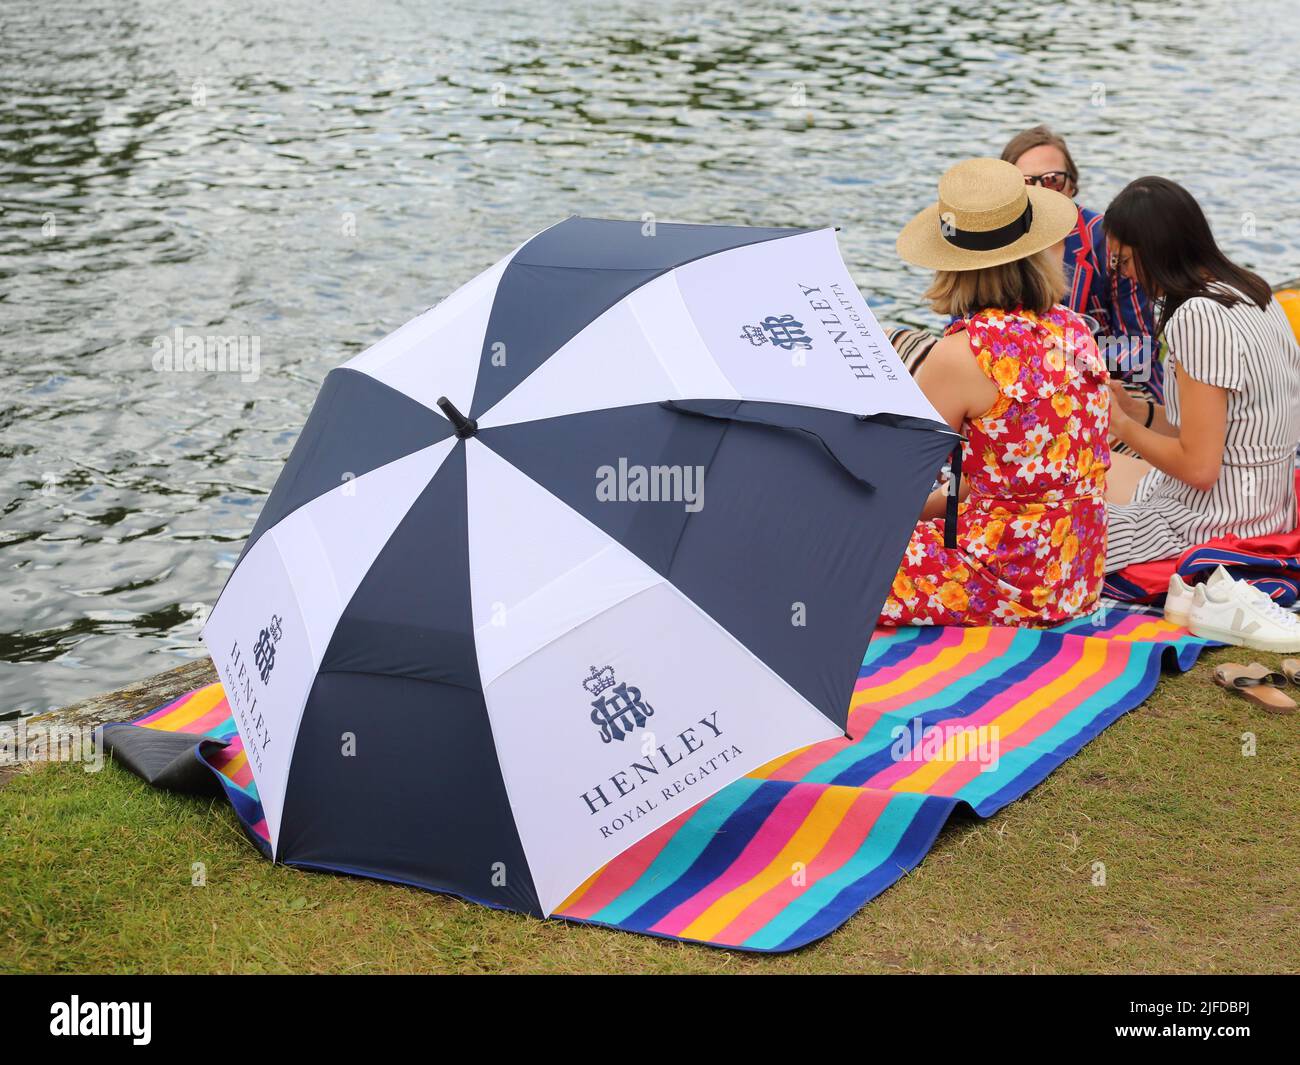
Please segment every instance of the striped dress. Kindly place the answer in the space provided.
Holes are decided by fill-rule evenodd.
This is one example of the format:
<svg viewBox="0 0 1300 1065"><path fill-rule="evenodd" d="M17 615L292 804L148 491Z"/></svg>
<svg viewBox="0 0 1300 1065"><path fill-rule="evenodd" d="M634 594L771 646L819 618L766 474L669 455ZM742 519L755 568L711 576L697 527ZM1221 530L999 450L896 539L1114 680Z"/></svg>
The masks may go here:
<svg viewBox="0 0 1300 1065"><path fill-rule="evenodd" d="M1164 332L1170 359L1193 379L1228 390L1227 427L1223 465L1217 483L1204 492L1154 469L1139 481L1130 504L1108 504L1107 573L1131 564L1177 556L1188 548L1223 535L1250 537L1289 531L1296 525L1295 456L1300 434L1300 349L1283 309L1274 298L1263 311L1246 299L1230 308L1208 298L1193 298L1173 312ZM1180 425L1177 377L1171 364L1166 373L1166 417L1172 426Z"/></svg>

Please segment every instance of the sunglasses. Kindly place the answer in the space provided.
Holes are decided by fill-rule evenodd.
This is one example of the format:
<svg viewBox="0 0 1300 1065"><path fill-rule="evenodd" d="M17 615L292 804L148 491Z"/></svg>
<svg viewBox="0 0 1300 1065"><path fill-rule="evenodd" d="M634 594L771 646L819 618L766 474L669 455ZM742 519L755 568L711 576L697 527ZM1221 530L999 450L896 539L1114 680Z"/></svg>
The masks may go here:
<svg viewBox="0 0 1300 1065"><path fill-rule="evenodd" d="M1037 175L1024 175L1026 185L1037 185L1053 191L1063 192L1069 183L1073 180L1071 175L1065 171L1052 171Z"/></svg>

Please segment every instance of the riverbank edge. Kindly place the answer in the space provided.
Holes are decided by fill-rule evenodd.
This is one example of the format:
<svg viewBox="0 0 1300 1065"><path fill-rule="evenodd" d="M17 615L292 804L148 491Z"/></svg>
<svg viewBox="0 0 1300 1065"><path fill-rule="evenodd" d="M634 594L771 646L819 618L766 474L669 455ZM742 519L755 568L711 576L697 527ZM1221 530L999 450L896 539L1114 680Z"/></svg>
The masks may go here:
<svg viewBox="0 0 1300 1065"><path fill-rule="evenodd" d="M98 694L64 707L22 719L28 729L84 730L97 728L110 723L130 722L194 689L205 686L217 680L217 674L211 660L205 656L158 673L118 689ZM26 757L26 751L18 750L16 761L0 764L0 788L15 774L42 760Z"/></svg>

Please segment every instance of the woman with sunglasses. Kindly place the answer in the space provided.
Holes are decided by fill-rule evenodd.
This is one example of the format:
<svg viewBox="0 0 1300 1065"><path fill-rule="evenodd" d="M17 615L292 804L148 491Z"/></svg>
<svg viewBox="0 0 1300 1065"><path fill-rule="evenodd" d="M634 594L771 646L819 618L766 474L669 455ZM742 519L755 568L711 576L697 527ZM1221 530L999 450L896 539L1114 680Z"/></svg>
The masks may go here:
<svg viewBox="0 0 1300 1065"><path fill-rule="evenodd" d="M1152 343L1153 317L1149 301L1137 283L1110 268L1101 213L1077 206L1075 223L1063 242L1063 260L1067 291L1062 303L1077 313L1093 319L1096 333L1105 346L1103 354L1119 377L1129 382L1129 390L1139 398L1163 402L1162 368ZM1048 189L1074 199L1078 192L1078 170L1063 138L1041 124L1014 135L1003 150L1001 159L1017 166L1029 186ZM910 373L916 374L936 343L936 337L925 330L898 327L888 335ZM1122 453L1128 450L1112 441L1113 448Z"/></svg>
<svg viewBox="0 0 1300 1065"><path fill-rule="evenodd" d="M1262 278L1230 261L1219 248L1198 202L1180 185L1161 177L1144 177L1129 184L1106 209L1105 229L1118 270L1161 301L1157 332L1167 349L1165 404L1141 401L1113 382L1111 431L1145 462L1114 456L1108 493L1107 573L1131 564L1177 556L1190 547L1220 536L1263 536L1291 530L1296 522L1294 463L1300 425L1300 349L1284 311Z"/></svg>
<svg viewBox="0 0 1300 1065"><path fill-rule="evenodd" d="M1156 399L1162 398L1158 377L1159 368L1142 341L1153 334L1153 316L1148 299L1138 283L1111 270L1101 214L1079 206L1077 222L1065 242L1063 263L1067 281L1065 306L1098 322L1098 335L1110 339L1113 349L1105 353L1137 372L1148 366L1153 377L1149 385ZM1041 124L1014 135L1004 148L1000 158L1017 166L1028 184L1060 192L1073 199L1078 193L1078 170L1063 138Z"/></svg>

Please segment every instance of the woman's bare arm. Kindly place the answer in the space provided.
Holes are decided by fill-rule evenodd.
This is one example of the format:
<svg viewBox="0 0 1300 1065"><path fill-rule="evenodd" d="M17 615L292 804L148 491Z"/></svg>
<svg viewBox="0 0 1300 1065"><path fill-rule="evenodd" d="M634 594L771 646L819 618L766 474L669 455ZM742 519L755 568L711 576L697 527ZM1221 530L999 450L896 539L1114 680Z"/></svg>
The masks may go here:
<svg viewBox="0 0 1300 1065"><path fill-rule="evenodd" d="M934 491L928 496L921 514L922 520L946 516L948 495L946 487ZM959 500L965 500L969 494L969 480L963 479L959 487Z"/></svg>
<svg viewBox="0 0 1300 1065"><path fill-rule="evenodd" d="M999 396L996 387L983 373L970 350L968 335L963 331L940 339L917 371L916 380L921 389L950 427L961 433L967 420L981 416L993 406ZM922 520L946 516L947 492L941 489L930 494L921 514ZM969 481L962 480L958 498L965 499L969 491Z"/></svg>
<svg viewBox="0 0 1300 1065"><path fill-rule="evenodd" d="M917 371L916 382L950 427L961 433L965 420L983 415L994 405L998 396L997 388L979 367L970 349L968 335L963 330L941 339L935 346Z"/></svg>
<svg viewBox="0 0 1300 1065"><path fill-rule="evenodd" d="M1172 436L1157 432L1133 419L1122 406L1112 409L1111 433L1153 466L1200 491L1209 491L1219 479L1226 440L1228 390L1193 379L1180 364L1176 364L1181 426Z"/></svg>

